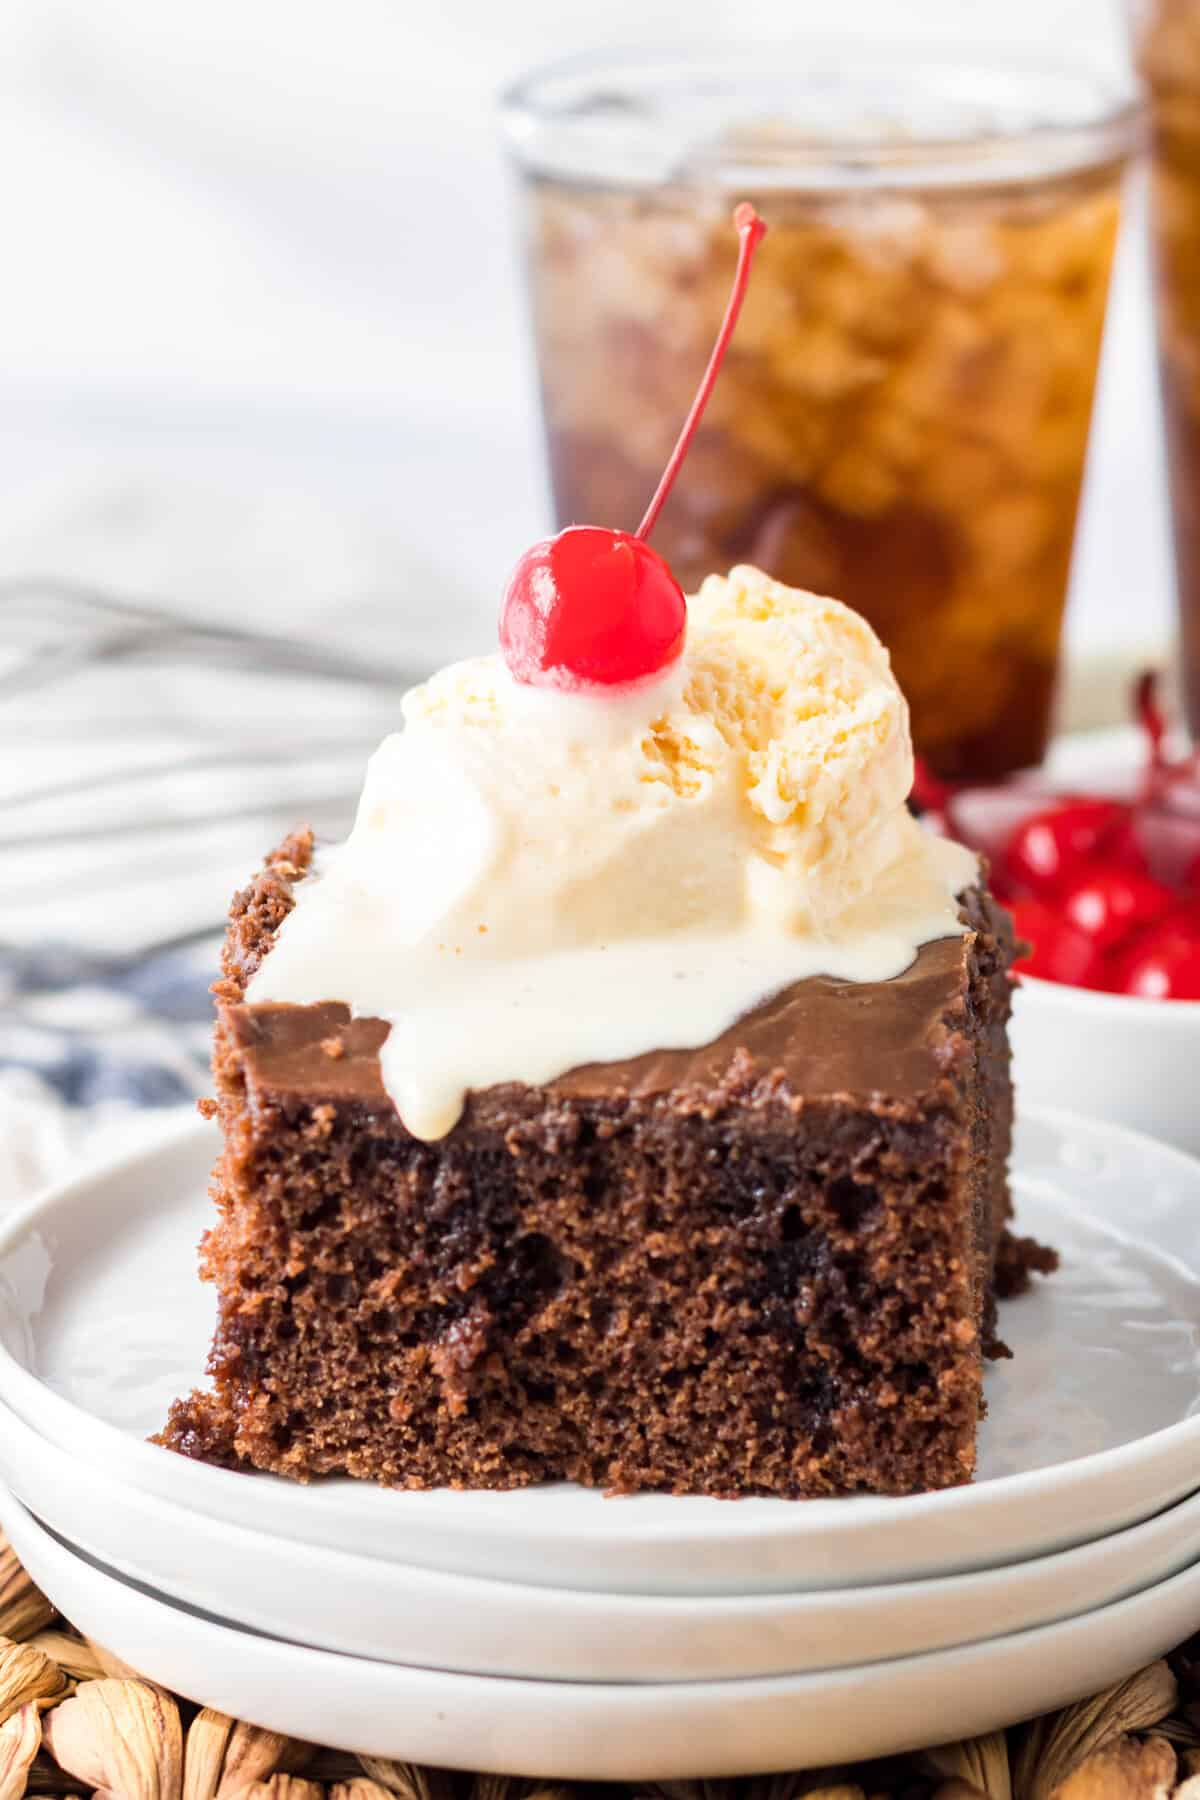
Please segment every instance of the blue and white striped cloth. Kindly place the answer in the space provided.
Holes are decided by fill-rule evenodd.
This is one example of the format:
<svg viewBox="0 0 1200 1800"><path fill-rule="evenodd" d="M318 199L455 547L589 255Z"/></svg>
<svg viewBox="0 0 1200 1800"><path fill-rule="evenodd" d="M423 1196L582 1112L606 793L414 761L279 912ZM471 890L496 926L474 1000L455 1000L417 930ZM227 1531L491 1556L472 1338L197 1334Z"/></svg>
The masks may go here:
<svg viewBox="0 0 1200 1800"><path fill-rule="evenodd" d="M327 837L343 834L352 816L366 755L399 717L398 697L413 677L342 643L313 644L197 621L61 584L0 583L0 1212L28 1191L136 1138L207 1092L212 983L229 898L286 832L305 822Z"/></svg>
<svg viewBox="0 0 1200 1800"><path fill-rule="evenodd" d="M137 1107L158 1107L183 1102L205 1091L211 1007L208 989L216 968L218 938L211 932L191 942L143 954L104 955L53 941L26 947L0 946L0 1069L36 1077L61 1103L74 1107L90 1107L114 1101Z"/></svg>

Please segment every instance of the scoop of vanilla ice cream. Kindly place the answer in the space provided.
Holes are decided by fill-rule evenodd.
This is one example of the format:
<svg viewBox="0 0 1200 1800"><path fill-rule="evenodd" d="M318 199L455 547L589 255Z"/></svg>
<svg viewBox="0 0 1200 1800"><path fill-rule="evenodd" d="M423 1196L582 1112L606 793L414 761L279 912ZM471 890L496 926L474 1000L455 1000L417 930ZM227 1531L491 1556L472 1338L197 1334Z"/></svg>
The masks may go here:
<svg viewBox="0 0 1200 1800"><path fill-rule="evenodd" d="M906 708L882 645L863 619L838 602L791 590L748 567L711 578L690 603L687 649L681 663L664 679L620 695L558 692L516 684L498 655L448 667L405 698L405 731L388 739L373 758L344 862L375 886L389 873L388 912L396 939L412 944L430 932L454 955L479 955L666 933L698 925L722 929L765 914L787 929L821 928L864 893L901 848L913 770Z"/></svg>
<svg viewBox="0 0 1200 1800"><path fill-rule="evenodd" d="M465 1089L501 1079L543 1081L577 1063L708 1041L774 988L818 970L858 980L900 973L923 941L959 930L953 894L975 877L973 858L923 832L905 809L913 770L907 710L882 645L862 618L838 602L789 589L750 567L708 579L691 601L685 654L661 679L618 692L565 692L517 684L498 654L452 665L404 698L404 731L387 738L370 761L355 824L346 843L320 858L248 992L251 1002L338 1000L392 1022L381 1060L385 1079L406 1123L419 1135L437 1136L455 1121Z"/></svg>
<svg viewBox="0 0 1200 1800"><path fill-rule="evenodd" d="M737 831L745 875L745 903L751 911L765 910L792 929L821 928L863 894L912 837L905 803L914 778L908 712L884 647L863 618L837 601L788 588L750 567L737 567L726 577L711 576L689 604L688 656L682 706L654 728L651 744L662 753L677 791L686 795L695 770L704 769L710 725L720 734L724 762L738 790Z"/></svg>

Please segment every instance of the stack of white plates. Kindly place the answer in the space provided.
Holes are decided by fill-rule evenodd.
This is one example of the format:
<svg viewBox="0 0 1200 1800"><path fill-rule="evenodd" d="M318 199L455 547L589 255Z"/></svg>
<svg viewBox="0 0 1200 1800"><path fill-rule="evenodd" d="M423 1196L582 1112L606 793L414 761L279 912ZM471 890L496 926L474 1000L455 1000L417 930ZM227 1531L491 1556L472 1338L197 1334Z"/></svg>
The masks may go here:
<svg viewBox="0 0 1200 1800"><path fill-rule="evenodd" d="M174 1397L199 1381L212 1321L212 1295L195 1280L195 1246L207 1222L212 1130L197 1124L153 1150L44 1197L5 1227L0 1250L0 1518L31 1573L73 1622L121 1658L191 1698L304 1739L409 1760L543 1776L624 1779L747 1773L869 1756L987 1730L1115 1682L1200 1627L1200 1164L1143 1138L1061 1115L1025 1116L1014 1163L1021 1227L1061 1249L1062 1270L1002 1314L1014 1359L991 1368L979 1478L973 1486L914 1498L727 1502L657 1496L616 1499L562 1485L511 1493L397 1493L339 1480L307 1487L195 1465L145 1443Z"/></svg>

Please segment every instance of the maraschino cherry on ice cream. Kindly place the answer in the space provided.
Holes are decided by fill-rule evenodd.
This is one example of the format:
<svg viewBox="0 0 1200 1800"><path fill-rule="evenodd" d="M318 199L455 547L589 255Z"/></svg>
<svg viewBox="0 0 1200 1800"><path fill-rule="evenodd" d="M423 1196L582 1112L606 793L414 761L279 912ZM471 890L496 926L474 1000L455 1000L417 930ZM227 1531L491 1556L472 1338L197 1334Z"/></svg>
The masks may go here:
<svg viewBox="0 0 1200 1800"><path fill-rule="evenodd" d="M661 674L681 656L686 630L687 607L682 590L665 560L646 542L679 472L714 386L742 306L754 253L767 228L750 203L740 203L734 214L740 249L730 297L704 376L659 484L636 533L590 525L572 525L533 546L520 558L504 594L499 629L501 649L512 677L523 684L573 690L625 686Z"/></svg>

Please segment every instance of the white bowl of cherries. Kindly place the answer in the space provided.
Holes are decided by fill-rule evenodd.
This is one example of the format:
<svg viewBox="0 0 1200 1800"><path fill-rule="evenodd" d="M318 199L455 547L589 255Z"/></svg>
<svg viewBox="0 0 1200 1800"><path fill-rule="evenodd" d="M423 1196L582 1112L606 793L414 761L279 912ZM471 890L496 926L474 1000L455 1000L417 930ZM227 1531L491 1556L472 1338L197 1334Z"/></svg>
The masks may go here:
<svg viewBox="0 0 1200 1800"><path fill-rule="evenodd" d="M1141 678L1135 701L1145 743L1141 769L1115 770L1079 788L1035 771L994 787L946 787L920 771L914 796L932 825L987 855L993 889L1013 915L1017 937L1029 947L1019 960L1013 1023L1014 1063L1019 1101L1066 1108L1132 1126L1200 1154L1200 752L1170 756L1152 677Z"/></svg>

